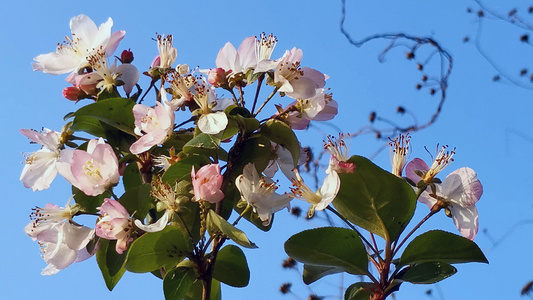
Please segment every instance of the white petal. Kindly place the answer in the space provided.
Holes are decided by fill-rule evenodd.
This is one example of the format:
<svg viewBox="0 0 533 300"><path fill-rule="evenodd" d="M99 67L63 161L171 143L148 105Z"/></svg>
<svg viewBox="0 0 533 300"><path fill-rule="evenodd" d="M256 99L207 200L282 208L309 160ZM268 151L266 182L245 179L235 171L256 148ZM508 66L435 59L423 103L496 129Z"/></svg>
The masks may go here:
<svg viewBox="0 0 533 300"><path fill-rule="evenodd" d="M20 178L25 188L32 188L33 191L47 189L57 174L56 163L58 159L59 155L53 152L52 152L43 149L36 152L31 155L31 163L26 163L21 174Z"/></svg>
<svg viewBox="0 0 533 300"><path fill-rule="evenodd" d="M228 42L225 45L219 52L216 59L216 66L225 70L225 71L229 71L230 70L235 71L235 63L237 52L235 48L232 44Z"/></svg>
<svg viewBox="0 0 533 300"><path fill-rule="evenodd" d="M172 211L168 210L166 210L163 216L156 222L149 225L146 225L142 224L140 220L135 220L135 225L140 229L146 232L158 232L164 229L167 224L172 213Z"/></svg>
<svg viewBox="0 0 533 300"><path fill-rule="evenodd" d="M449 207L451 212L454 223L463 236L473 241L478 231L478 221L479 217L477 209L475 206L466 207L462 207L458 205Z"/></svg>
<svg viewBox="0 0 533 300"><path fill-rule="evenodd" d="M331 171L328 175L324 180L323 184L319 191L320 196L321 194L322 200L317 205L315 209L318 210L324 210L335 198L339 190L340 186L340 179L336 171Z"/></svg>
<svg viewBox="0 0 533 300"><path fill-rule="evenodd" d="M198 126L200 130L204 133L209 134L216 134L220 132L226 128L228 121L226 114L223 112L214 112L216 113L211 113L204 115L202 115L198 121Z"/></svg>
<svg viewBox="0 0 533 300"><path fill-rule="evenodd" d="M118 78L118 79L123 81L124 83L123 88L125 92L129 95L131 92L133 88L137 83L140 77L140 73L139 72L135 66L130 64L122 64L116 68L115 72L121 74Z"/></svg>

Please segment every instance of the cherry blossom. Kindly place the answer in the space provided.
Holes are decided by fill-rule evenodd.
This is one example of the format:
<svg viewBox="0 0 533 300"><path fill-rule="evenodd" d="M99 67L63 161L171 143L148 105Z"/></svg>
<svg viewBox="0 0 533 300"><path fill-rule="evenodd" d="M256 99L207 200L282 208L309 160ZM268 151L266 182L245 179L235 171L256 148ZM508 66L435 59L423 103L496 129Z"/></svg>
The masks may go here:
<svg viewBox="0 0 533 300"><path fill-rule="evenodd" d="M52 130L45 128L44 127L41 133L30 129L21 129L20 132L34 142L42 145L42 148L26 157L25 165L21 174L20 178L25 188L32 188L33 191L47 189L57 174L56 163L60 155L60 147L62 147L61 138L60 134Z"/></svg>
<svg viewBox="0 0 533 300"><path fill-rule="evenodd" d="M265 226L269 225L272 219L273 214L285 208L289 209L292 198L290 194L279 194L275 192L278 187L270 178L260 176L257 171L253 163L248 163L243 169L243 173L236 178L235 184L241 195L241 199L253 208L253 211L257 213Z"/></svg>
<svg viewBox="0 0 533 300"><path fill-rule="evenodd" d="M132 154L139 154L147 151L154 146L163 144L173 133L175 116L173 108L169 106L167 101L163 101L163 103L157 102L154 108L141 104L136 104L133 108L133 113L135 120L135 124L134 133L141 136L138 140L131 145L130 150Z"/></svg>
<svg viewBox="0 0 533 300"><path fill-rule="evenodd" d="M307 67L300 67L301 60L303 56L303 53L301 49L294 48L289 51L288 49L275 69L274 76L274 82L279 87L278 91L284 93L288 96L295 99L306 99L314 97L318 88L324 88L326 76L317 70Z"/></svg>
<svg viewBox="0 0 533 300"><path fill-rule="evenodd" d="M115 86L122 86L126 94L129 95L134 87L137 83L140 77L140 73L135 66L127 63L121 64L117 66L115 61L114 65L109 66L104 52L96 51L87 57L89 64L94 71L89 73L85 73L80 75L76 74L72 75L74 78L70 77L66 79L80 89L85 90L83 87L88 87L95 86L96 89L101 88L111 92Z"/></svg>
<svg viewBox="0 0 533 300"><path fill-rule="evenodd" d="M410 145L410 137L408 133L404 135L400 134L397 138L389 142L391 158L392 170L392 174L393 174L399 177L402 177L403 170L406 164L408 158Z"/></svg>
<svg viewBox="0 0 533 300"><path fill-rule="evenodd" d="M39 71L55 75L76 72L83 69L89 65L87 58L96 51L102 51L106 57L110 57L115 51L118 45L125 35L125 31L117 31L111 34L111 28L114 21L110 18L104 23L97 28L95 23L88 17L84 15L80 15L70 20L70 27L72 34L72 38L67 38L67 42L58 46L56 52L40 55L34 58L33 69Z"/></svg>
<svg viewBox="0 0 533 300"><path fill-rule="evenodd" d="M139 220L135 220L134 224L140 229L147 232L157 232L163 230L170 221L172 221L174 214L180 211L183 204L189 201L188 197L178 194L179 183L177 183L173 186L171 186L167 183L157 180L152 185L152 191L151 195L155 198L157 202L156 207L157 211L164 211L163 215L155 222L147 225L145 225ZM181 182L185 184L185 181Z"/></svg>
<svg viewBox="0 0 533 300"><path fill-rule="evenodd" d="M177 54L177 49L173 47L173 35L167 35L165 36L161 35L157 35L157 45L159 54L154 60L151 65L152 68L157 67L161 69L170 69L172 65L175 61L177 57L178 53Z"/></svg>
<svg viewBox="0 0 533 300"><path fill-rule="evenodd" d="M224 198L224 194L220 189L222 185L223 181L223 177L220 172L220 168L219 164L210 164L202 166L196 173L194 166L192 168L191 175L192 183L194 191L196 201L206 201L210 203L216 203L220 201Z"/></svg>
<svg viewBox="0 0 533 300"><path fill-rule="evenodd" d="M443 146L438 152L430 168L421 158L416 158L407 164L405 168L406 176L416 184L421 180L429 184L434 181L434 177L448 166L453 160L453 156L455 153L455 149L448 151L448 146Z"/></svg>
<svg viewBox="0 0 533 300"><path fill-rule="evenodd" d="M88 142L87 151L70 149L63 150L57 163L57 167L59 172L66 180L89 196L96 196L101 194L114 184L118 183L120 177L118 167L118 160L111 146L101 138L97 140L93 139Z"/></svg>
<svg viewBox="0 0 533 300"><path fill-rule="evenodd" d="M350 151L349 147L345 141L344 134L340 133L338 139L328 134L328 142L324 141L324 147L331 155L328 168L326 171L327 175L332 172L343 173L353 173L355 168L356 167L354 163L348 162L350 158Z"/></svg>
<svg viewBox="0 0 533 300"><path fill-rule="evenodd" d="M94 229L72 223L72 218L77 211L77 207L68 205L64 208L60 208L56 205L48 204L43 208L36 207L30 216L32 221L24 228L26 234L39 243L43 254L43 258L48 265L42 272L42 275L52 275L69 266L74 262L78 262L86 259L92 255L87 251L86 246L94 238Z"/></svg>
<svg viewBox="0 0 533 300"><path fill-rule="evenodd" d="M295 170L297 178L292 180L294 188L292 188L292 193L294 197L305 201L312 205L308 212L308 216L309 218L313 216L315 210L324 210L335 198L339 190L340 186L340 179L336 171L331 171L326 177L323 182L322 186L314 193L303 181L299 173Z"/></svg>
<svg viewBox="0 0 533 300"><path fill-rule="evenodd" d="M483 192L483 188L481 182L477 179L477 175L475 171L467 167L463 167L454 171L447 176L442 183L435 185L435 193L424 193L419 197L419 201L426 204L432 211L437 211L443 208L449 211L456 226L462 235L470 240L474 240L479 228L478 221L479 218L477 209L475 205L480 198Z"/></svg>
<svg viewBox="0 0 533 300"><path fill-rule="evenodd" d="M96 235L102 238L110 240L117 240L115 249L118 254L122 254L128 248L128 244L132 241L131 235L133 228L133 222L125 208L116 200L105 198L103 204L97 208L101 212L101 216L95 227Z"/></svg>

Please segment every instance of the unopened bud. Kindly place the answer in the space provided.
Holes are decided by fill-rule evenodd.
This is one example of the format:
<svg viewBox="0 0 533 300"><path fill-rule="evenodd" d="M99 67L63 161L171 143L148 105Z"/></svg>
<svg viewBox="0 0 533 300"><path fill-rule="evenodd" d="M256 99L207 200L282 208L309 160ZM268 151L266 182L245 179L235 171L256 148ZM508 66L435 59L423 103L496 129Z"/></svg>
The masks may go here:
<svg viewBox="0 0 533 300"><path fill-rule="evenodd" d="M376 118L376 112L371 112L370 117L369 115L369 120L372 124L375 120Z"/></svg>
<svg viewBox="0 0 533 300"><path fill-rule="evenodd" d="M215 69L211 69L208 74L208 82L214 86L217 87L227 85L227 81L226 74L225 70L221 68L217 68Z"/></svg>
<svg viewBox="0 0 533 300"><path fill-rule="evenodd" d="M290 293L290 289L292 285L291 283L284 283L284 285L283 283L279 289L282 294L285 294Z"/></svg>
<svg viewBox="0 0 533 300"><path fill-rule="evenodd" d="M72 101L78 101L82 99L87 98L87 94L80 89L76 87L72 86L73 87L67 87L63 89L62 93L64 98L65 98Z"/></svg>
<svg viewBox="0 0 533 300"><path fill-rule="evenodd" d="M129 64L134 60L134 56L132 51L129 48L128 50L124 50L121 54L121 56L120 61L124 64Z"/></svg>

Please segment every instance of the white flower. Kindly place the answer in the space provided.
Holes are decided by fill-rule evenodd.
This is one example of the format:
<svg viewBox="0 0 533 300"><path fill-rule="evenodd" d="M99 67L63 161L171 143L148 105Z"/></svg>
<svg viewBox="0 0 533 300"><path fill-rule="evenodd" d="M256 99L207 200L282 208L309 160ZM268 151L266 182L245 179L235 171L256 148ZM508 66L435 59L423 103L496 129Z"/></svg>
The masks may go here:
<svg viewBox="0 0 533 300"><path fill-rule="evenodd" d="M216 95L212 87L205 82L203 82L198 84L196 88L196 94L194 95L194 99L200 108L194 112L197 114L201 114L197 122L198 127L204 134L216 134L225 129L228 123L227 115L222 111L216 111L219 110L224 110L232 102L222 99L216 99Z"/></svg>
<svg viewBox="0 0 533 300"><path fill-rule="evenodd" d="M304 183L301 177L297 171L296 172L297 179L292 181L294 186L295 186L292 190L293 196L297 198L305 201L312 205L308 212L308 216L309 218L313 216L315 210L324 210L335 198L339 190L340 186L340 179L336 171L332 171L328 174L324 180L323 184L320 189L314 192Z"/></svg>
<svg viewBox="0 0 533 300"><path fill-rule="evenodd" d="M219 52L216 59L216 66L234 74L239 73L246 73L247 70L255 67L257 63L257 59L255 54L256 48L256 37L252 36L245 38L237 51L232 44L228 42Z"/></svg>
<svg viewBox="0 0 533 300"><path fill-rule="evenodd" d="M40 244L43 258L48 265L42 272L42 275L52 275L69 266L74 262L78 262L86 259L92 255L88 253L86 246L94 236L94 229L82 226L76 225L71 222L73 216L77 210L67 204L65 208L59 208L57 205L47 204L45 208L35 208L30 216L32 220L24 229L25 233Z"/></svg>
<svg viewBox="0 0 533 300"><path fill-rule="evenodd" d="M247 202L259 216L265 226L270 224L273 214L285 208L289 209L292 198L289 194L278 194L275 192L277 188L276 184L269 178L261 177L258 173L253 163L249 163L243 168L243 173L236 178L235 184L241 195L241 199Z"/></svg>
<svg viewBox="0 0 533 300"><path fill-rule="evenodd" d="M275 159L271 159L267 167L263 172L268 177L272 178L278 170L278 165L282 172L289 180L296 179L294 168L305 163L307 159L307 154L304 148L300 147L299 158L296 166L294 165L294 161L292 155L289 150L282 146L281 145L272 143Z"/></svg>
<svg viewBox="0 0 533 300"><path fill-rule="evenodd" d="M80 75L73 73L74 78L71 76L66 80L74 84L78 87L89 86L94 86L97 88L102 88L112 92L113 87L122 85L125 92L128 96L139 80L140 74L136 67L131 64L122 64L117 67L116 62L113 65L109 66L105 55L106 54L98 50L88 56L88 61L91 67L94 71L89 73L85 73Z"/></svg>
<svg viewBox="0 0 533 300"><path fill-rule="evenodd" d="M478 212L475 205L480 198L483 192L483 188L481 182L477 179L477 175L475 171L467 167L463 167L452 172L445 178L441 185L435 183L436 194L424 193L420 196L419 201L426 204L431 210L438 210L441 208L449 209L450 213L455 225L464 237L473 240L478 231Z"/></svg>
<svg viewBox="0 0 533 300"><path fill-rule="evenodd" d="M333 119L337 115L338 111L338 103L332 99L332 95L325 92L325 88L316 89L316 95L310 98L306 99L298 99L298 103L300 104L302 115L306 118L310 120L325 121Z"/></svg>
<svg viewBox="0 0 533 300"><path fill-rule="evenodd" d="M60 45L55 52L40 55L34 58L35 63L32 63L34 70L56 75L79 71L88 66L87 57L95 51L99 50L104 52L106 57L112 56L119 43L125 35L125 31L117 31L111 34L111 29L113 22L111 18L97 28L94 22L88 17L84 15L80 15L70 20L70 27L72 34L72 38L68 38L66 44Z"/></svg>
<svg viewBox="0 0 533 300"><path fill-rule="evenodd" d="M281 61L277 66L274 73L274 82L279 87L278 91L286 94L290 97L296 99L307 99L315 96L317 88L324 88L326 76L320 72L314 69L306 67L301 68L300 65L303 54L302 49L293 48L292 50L286 51Z"/></svg>
<svg viewBox="0 0 533 300"><path fill-rule="evenodd" d="M34 142L42 145L43 147L39 150L26 157L25 165L21 174L20 179L26 188L32 188L33 191L47 189L57 174L56 163L60 154L59 148L62 146L60 134L44 127L42 132L38 132L30 129L21 129L20 132Z"/></svg>

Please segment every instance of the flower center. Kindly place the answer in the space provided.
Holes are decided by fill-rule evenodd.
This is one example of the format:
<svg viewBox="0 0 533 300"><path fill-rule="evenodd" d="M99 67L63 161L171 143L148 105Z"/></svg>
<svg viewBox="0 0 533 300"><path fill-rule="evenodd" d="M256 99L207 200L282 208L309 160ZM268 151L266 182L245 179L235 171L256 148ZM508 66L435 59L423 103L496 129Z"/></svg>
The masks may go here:
<svg viewBox="0 0 533 300"><path fill-rule="evenodd" d="M95 165L94 159L91 158L90 160L86 161L86 162L83 167L83 171L84 170L86 175L97 179L102 179L103 177L100 172L99 165L97 168Z"/></svg>

